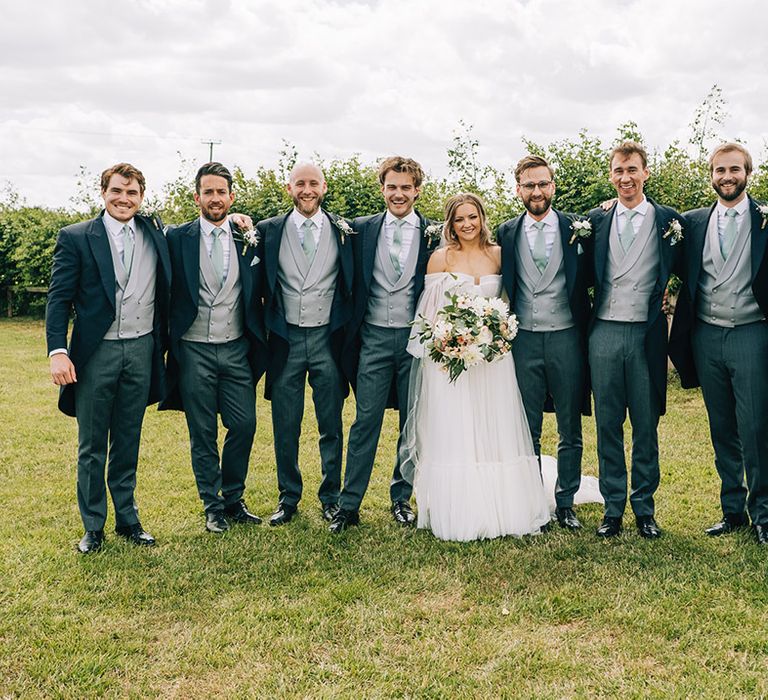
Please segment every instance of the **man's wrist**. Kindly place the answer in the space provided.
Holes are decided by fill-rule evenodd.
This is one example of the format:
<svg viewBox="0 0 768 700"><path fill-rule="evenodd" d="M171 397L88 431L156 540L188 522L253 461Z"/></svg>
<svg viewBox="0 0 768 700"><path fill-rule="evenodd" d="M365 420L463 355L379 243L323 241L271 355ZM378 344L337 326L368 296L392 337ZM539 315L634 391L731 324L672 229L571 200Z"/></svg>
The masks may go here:
<svg viewBox="0 0 768 700"><path fill-rule="evenodd" d="M49 357L52 357L53 355L60 354L64 354L68 355L68 352L66 348L58 348L49 352Z"/></svg>

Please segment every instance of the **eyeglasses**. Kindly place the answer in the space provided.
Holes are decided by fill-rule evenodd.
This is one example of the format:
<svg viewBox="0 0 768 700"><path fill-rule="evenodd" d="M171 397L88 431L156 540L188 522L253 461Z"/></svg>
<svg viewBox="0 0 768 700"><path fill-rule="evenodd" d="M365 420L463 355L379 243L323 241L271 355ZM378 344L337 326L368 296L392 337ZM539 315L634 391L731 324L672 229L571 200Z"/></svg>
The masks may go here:
<svg viewBox="0 0 768 700"><path fill-rule="evenodd" d="M527 192L532 193L537 187L542 191L546 189L553 184L553 181L549 181L529 182L524 183L520 183L520 187Z"/></svg>

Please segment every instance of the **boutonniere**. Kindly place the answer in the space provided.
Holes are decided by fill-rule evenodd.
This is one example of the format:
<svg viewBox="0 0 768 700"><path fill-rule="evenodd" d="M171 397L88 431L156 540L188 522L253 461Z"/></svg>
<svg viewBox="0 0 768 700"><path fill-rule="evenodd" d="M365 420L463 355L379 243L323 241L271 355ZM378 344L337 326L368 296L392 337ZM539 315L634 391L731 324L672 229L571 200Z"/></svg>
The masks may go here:
<svg viewBox="0 0 768 700"><path fill-rule="evenodd" d="M357 233L346 220L340 216L329 214L332 221L339 231L342 245L344 244L347 236L355 235Z"/></svg>
<svg viewBox="0 0 768 700"><path fill-rule="evenodd" d="M663 239L670 238L670 245L674 246L683 239L683 232L681 222L677 219L673 218L670 222L663 236Z"/></svg>
<svg viewBox="0 0 768 700"><path fill-rule="evenodd" d="M427 225L424 231L424 237L430 247L440 240L444 226L443 222L437 222Z"/></svg>
<svg viewBox="0 0 768 700"><path fill-rule="evenodd" d="M156 210L152 209L147 209L139 211L139 215L143 217L149 221L156 229L162 232L167 228L162 225L161 219L159 214Z"/></svg>
<svg viewBox="0 0 768 700"><path fill-rule="evenodd" d="M762 217L761 230L765 228L768 223L768 204L756 204L758 211Z"/></svg>
<svg viewBox="0 0 768 700"><path fill-rule="evenodd" d="M571 245L578 239L583 238L588 238L592 233L592 227L591 222L587 219L582 220L574 219L570 227L573 231L573 233L568 244Z"/></svg>
<svg viewBox="0 0 768 700"><path fill-rule="evenodd" d="M254 228L242 228L236 225L233 231L233 239L242 243L242 255L245 255L249 247L256 249L260 240L260 233Z"/></svg>

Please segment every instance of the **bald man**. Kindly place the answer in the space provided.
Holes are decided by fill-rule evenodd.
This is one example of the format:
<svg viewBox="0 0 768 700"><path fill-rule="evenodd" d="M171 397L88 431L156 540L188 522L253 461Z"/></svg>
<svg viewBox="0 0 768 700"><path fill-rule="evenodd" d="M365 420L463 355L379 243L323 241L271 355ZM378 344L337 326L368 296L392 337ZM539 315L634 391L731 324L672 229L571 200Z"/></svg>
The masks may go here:
<svg viewBox="0 0 768 700"><path fill-rule="evenodd" d="M320 208L327 188L323 171L312 163L298 163L291 172L286 188L295 205L291 212L260 222L257 226L260 236L258 256L264 261L263 294L269 351L265 395L271 400L279 499L278 505L269 522L274 526L287 524L295 514L302 495L302 479L298 461L298 448L304 408L305 383L308 378L311 387L320 437L319 444L322 478L318 494L324 518L330 522L338 509L343 439L342 410L348 387L339 366L345 324L351 319L353 268L351 243L346 238L351 229L337 216Z"/></svg>

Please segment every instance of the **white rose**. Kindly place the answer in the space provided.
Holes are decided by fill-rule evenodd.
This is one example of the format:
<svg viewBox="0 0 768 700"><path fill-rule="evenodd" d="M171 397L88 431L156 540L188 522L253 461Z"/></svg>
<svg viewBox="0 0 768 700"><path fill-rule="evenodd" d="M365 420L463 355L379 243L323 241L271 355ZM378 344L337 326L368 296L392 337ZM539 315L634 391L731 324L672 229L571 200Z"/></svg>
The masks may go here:
<svg viewBox="0 0 768 700"><path fill-rule="evenodd" d="M477 342L481 345L485 345L490 344L493 340L493 335L491 331L485 326L483 326L480 331L477 337Z"/></svg>

